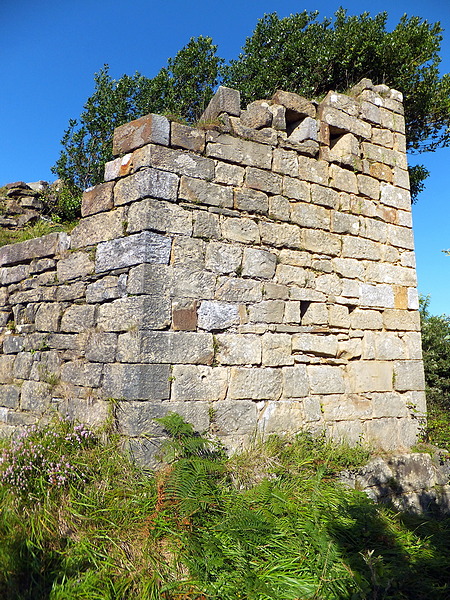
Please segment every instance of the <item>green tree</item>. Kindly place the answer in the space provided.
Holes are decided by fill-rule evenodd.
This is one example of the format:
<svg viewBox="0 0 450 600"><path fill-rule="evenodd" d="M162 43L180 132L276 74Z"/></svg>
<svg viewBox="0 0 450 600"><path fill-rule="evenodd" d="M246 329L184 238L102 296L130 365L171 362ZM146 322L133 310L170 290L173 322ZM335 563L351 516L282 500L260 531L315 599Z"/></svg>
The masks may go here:
<svg viewBox="0 0 450 600"><path fill-rule="evenodd" d="M80 195L82 190L102 181L104 164L112 158L112 140L114 129L124 123L150 112L167 112L176 113L191 122L199 117L208 103L218 82L218 76L222 61L216 54L217 47L212 44L211 38L201 37L192 38L186 46L179 51L175 57L168 60L168 67L162 69L154 78L150 79L138 73L132 76L124 75L118 80L111 78L107 64L94 76L95 89L93 95L89 97L79 118L71 120L61 142L63 149L57 162L52 171L64 181L74 196Z"/></svg>
<svg viewBox="0 0 450 600"><path fill-rule="evenodd" d="M439 23L431 24L417 17L403 16L393 32L386 31L387 12L372 17L367 13L350 17L341 7L335 14L335 18L318 21L318 12L303 12L280 19L275 12L259 20L252 36L247 39L239 57L227 66L224 73L224 84L240 89L245 103L257 98L269 98L278 88L293 91L309 98L320 98L331 89L343 92L363 78L370 78L376 84L384 83L403 92L404 100L408 150L412 152L423 152L450 144L450 75L439 75L439 52L442 39L442 29ZM412 192L415 198L420 191L428 171L420 165L411 169Z"/></svg>

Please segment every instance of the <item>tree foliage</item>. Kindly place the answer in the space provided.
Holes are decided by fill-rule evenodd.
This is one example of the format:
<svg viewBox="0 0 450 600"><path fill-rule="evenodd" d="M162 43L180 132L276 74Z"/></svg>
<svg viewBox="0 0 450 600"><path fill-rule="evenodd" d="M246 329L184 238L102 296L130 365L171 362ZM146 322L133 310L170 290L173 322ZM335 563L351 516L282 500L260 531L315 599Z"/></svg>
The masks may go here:
<svg viewBox="0 0 450 600"><path fill-rule="evenodd" d="M450 317L446 315L431 315L429 311L429 297L421 298L420 305L423 356L427 389L427 397L428 403L450 411Z"/></svg>
<svg viewBox="0 0 450 600"><path fill-rule="evenodd" d="M439 23L432 24L418 17L403 16L393 31L387 31L387 12L372 17L367 12L357 16L349 16L341 7L333 18L318 19L318 12L301 12L281 19L276 13L268 14L258 21L254 32L246 41L238 58L223 66L224 61L216 55L217 48L208 37L192 38L156 76L150 79L138 73L133 76L124 75L119 80L111 79L107 65L94 77L95 91L86 103L79 119L71 120L62 140L63 150L53 170L75 192L102 181L104 163L111 158L112 134L116 126L150 112L175 113L192 123L201 115L218 83L240 89L244 104L256 99L269 98L278 89L293 91L309 98L319 98L331 90L343 92L363 78L370 78L376 84L384 83L403 92L404 98L408 151L415 152L433 150L450 144L450 74L440 76L439 70L442 30ZM412 197L417 197L429 172L420 164L410 169Z"/></svg>

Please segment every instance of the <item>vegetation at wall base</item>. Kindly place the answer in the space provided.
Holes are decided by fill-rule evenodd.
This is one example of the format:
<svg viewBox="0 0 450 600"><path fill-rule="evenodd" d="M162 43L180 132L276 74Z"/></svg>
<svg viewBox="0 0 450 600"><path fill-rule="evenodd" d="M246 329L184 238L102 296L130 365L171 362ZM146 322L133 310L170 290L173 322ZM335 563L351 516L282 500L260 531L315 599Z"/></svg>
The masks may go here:
<svg viewBox="0 0 450 600"><path fill-rule="evenodd" d="M273 436L228 460L220 446L200 436L176 414L158 420L170 437L165 463L153 474L145 473L124 457L118 436L97 432L59 420L42 429L34 428L17 441L5 445L0 466L0 597L5 600L118 600L177 599L191 600L400 599L417 600L449 598L450 573L448 558L449 522L396 514L387 507L374 504L362 493L340 487L336 475L341 469L368 460L365 448L351 449L303 434L290 441Z"/></svg>

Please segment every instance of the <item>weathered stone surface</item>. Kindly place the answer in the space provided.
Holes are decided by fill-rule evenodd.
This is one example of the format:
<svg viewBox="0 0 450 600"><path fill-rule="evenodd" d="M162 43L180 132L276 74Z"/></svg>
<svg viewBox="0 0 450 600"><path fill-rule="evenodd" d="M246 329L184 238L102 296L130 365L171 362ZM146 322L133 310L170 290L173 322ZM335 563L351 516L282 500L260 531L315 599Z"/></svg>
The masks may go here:
<svg viewBox="0 0 450 600"><path fill-rule="evenodd" d="M169 365L155 364L111 364L105 366L104 381L104 392L109 398L132 400L164 400L169 398L170 388L170 378L171 374Z"/></svg>
<svg viewBox="0 0 450 600"><path fill-rule="evenodd" d="M229 389L228 396L231 399L248 399L253 400L276 399L280 397L282 389L282 373L280 369L268 368L260 369L240 367L231 368Z"/></svg>
<svg viewBox="0 0 450 600"><path fill-rule="evenodd" d="M113 333L95 332L91 332L88 339L85 354L86 359L90 362L109 363L114 362L116 354L117 342L117 335Z"/></svg>
<svg viewBox="0 0 450 600"><path fill-rule="evenodd" d="M141 363L184 364L210 364L213 359L214 351L212 334L205 333L162 331L148 331L143 330L129 332L119 336L118 343L117 358L118 362Z"/></svg>
<svg viewBox="0 0 450 600"><path fill-rule="evenodd" d="M282 369L283 377L283 396L290 398L303 398L309 394L309 382L305 365L297 365L290 367L285 367ZM320 406L319 408L319 416L320 414Z"/></svg>
<svg viewBox="0 0 450 600"><path fill-rule="evenodd" d="M301 247L306 250L330 256L336 256L340 254L341 248L341 240L338 235L322 231L318 231L307 229L301 231L301 241L302 239ZM344 239L344 245L345 243L345 237Z"/></svg>
<svg viewBox="0 0 450 600"><path fill-rule="evenodd" d="M89 303L96 303L114 299L125 296L127 292L127 276L123 274L118 277L116 276L106 276L99 279L86 287L86 301Z"/></svg>
<svg viewBox="0 0 450 600"><path fill-rule="evenodd" d="M196 331L198 323L197 306L197 300L174 300L172 303L172 328L176 331Z"/></svg>
<svg viewBox="0 0 450 600"><path fill-rule="evenodd" d="M204 151L205 145L205 132L199 128L192 127L173 121L171 124L171 139L170 137L171 146L178 147L200 153Z"/></svg>
<svg viewBox="0 0 450 600"><path fill-rule="evenodd" d="M167 264L170 258L171 244L171 238L148 231L122 238L118 238L98 244L96 255L96 271L97 273L135 265L141 263L146 263Z"/></svg>
<svg viewBox="0 0 450 600"><path fill-rule="evenodd" d="M338 366L320 365L309 365L307 368L307 373L309 381L311 393L316 394L341 394L345 392L343 373L342 369Z"/></svg>
<svg viewBox="0 0 450 600"><path fill-rule="evenodd" d="M359 361L348 364L347 370L350 380L351 390L356 393L366 392L389 391L393 391L393 366L391 362L383 361Z"/></svg>
<svg viewBox="0 0 450 600"><path fill-rule="evenodd" d="M87 217L81 220L77 226L71 232L70 244L72 249L90 246L108 240L120 237L124 231L124 212L122 208L116 210Z"/></svg>
<svg viewBox="0 0 450 600"><path fill-rule="evenodd" d="M65 258L58 261L56 274L58 282L62 282L81 277L85 277L94 271L95 265L86 252L75 252L70 254Z"/></svg>
<svg viewBox="0 0 450 600"><path fill-rule="evenodd" d="M107 182L127 175L131 173L133 165L132 160L132 153L128 153L124 155L106 163L105 164L104 178L105 182Z"/></svg>
<svg viewBox="0 0 450 600"><path fill-rule="evenodd" d="M95 325L95 306L86 304L84 305L75 305L69 306L62 316L60 328L62 332L80 332Z"/></svg>
<svg viewBox="0 0 450 600"><path fill-rule="evenodd" d="M284 315L284 301L280 300L265 300L249 307L249 317L251 322L274 323L282 323Z"/></svg>
<svg viewBox="0 0 450 600"><path fill-rule="evenodd" d="M150 167L183 175L209 180L213 179L214 175L215 165L213 160L199 155L181 150L176 150L162 146L149 144L139 149L133 153L133 166L136 171L145 167Z"/></svg>
<svg viewBox="0 0 450 600"><path fill-rule="evenodd" d="M136 295L145 294L150 296L161 297L169 295L172 285L172 268L165 265L157 265L145 263L131 268L126 282L126 290L129 294ZM110 278L106 277L98 282L99 283Z"/></svg>
<svg viewBox="0 0 450 600"><path fill-rule="evenodd" d="M215 94L210 101L207 108L201 116L200 121L206 121L206 122L215 120L221 113L227 113L228 115L239 116L241 111L240 108L240 92L236 90L223 86L219 86Z"/></svg>
<svg viewBox="0 0 450 600"><path fill-rule="evenodd" d="M255 129L260 129L266 127L270 127L272 123L272 114L270 110L269 103L260 99L249 104L246 110L241 112L240 118L243 125Z"/></svg>
<svg viewBox="0 0 450 600"><path fill-rule="evenodd" d="M173 271L173 279L172 296L175 298L191 298L196 299L201 298L207 300L214 298L217 275L206 271L187 271L182 267L175 267Z"/></svg>
<svg viewBox="0 0 450 600"><path fill-rule="evenodd" d="M225 208L233 208L233 190L225 186L190 177L182 176L180 185L179 196L180 198L191 202L195 204L203 204Z"/></svg>
<svg viewBox="0 0 450 600"><path fill-rule="evenodd" d="M36 381L24 381L21 388L21 398L20 405L23 411L32 411L38 414L41 414L49 407L51 398L51 386L47 383Z"/></svg>
<svg viewBox="0 0 450 600"><path fill-rule="evenodd" d="M207 144L207 156L228 161L239 164L261 168L270 169L272 158L272 148L267 145L237 138L224 134L218 137L216 142L211 142Z"/></svg>
<svg viewBox="0 0 450 600"><path fill-rule="evenodd" d="M146 168L118 181L114 188L114 204L117 206L127 204L146 197L160 198L171 201L176 201L179 176L173 173L152 168Z"/></svg>
<svg viewBox="0 0 450 600"><path fill-rule="evenodd" d="M425 380L422 360L416 361L407 360L403 361L396 361L394 367L394 386L397 391L406 391L413 390L421 391L425 390Z"/></svg>
<svg viewBox="0 0 450 600"><path fill-rule="evenodd" d="M420 331L420 314L416 311L399 310L393 309L395 310L385 310L383 314L383 323L385 328L389 330L412 331Z"/></svg>
<svg viewBox="0 0 450 600"><path fill-rule="evenodd" d="M392 286L383 284L375 285L360 283L360 298L362 306L386 308L394 308L394 292Z"/></svg>
<svg viewBox="0 0 450 600"><path fill-rule="evenodd" d="M292 150L287 150L279 148L275 148L273 152L273 161L272 170L278 173L288 175L292 177L296 176L298 172L298 162L297 153Z"/></svg>
<svg viewBox="0 0 450 600"><path fill-rule="evenodd" d="M301 232L300 228L298 226L289 224L282 224L260 221L259 224L259 229L261 237L261 241L266 244L278 247L298 248L302 247Z"/></svg>
<svg viewBox="0 0 450 600"><path fill-rule="evenodd" d="M0 248L0 266L25 262L32 259L54 256L59 254L68 248L70 239L66 233L52 233L41 237L14 244L4 246Z"/></svg>
<svg viewBox="0 0 450 600"><path fill-rule="evenodd" d="M18 408L21 390L20 386L12 385L0 385L0 406L7 408Z"/></svg>
<svg viewBox="0 0 450 600"><path fill-rule="evenodd" d="M82 217L110 210L113 208L113 183L104 183L85 190L82 197L81 212Z"/></svg>
<svg viewBox="0 0 450 600"><path fill-rule="evenodd" d="M254 212L263 214L267 214L269 205L268 195L255 189L241 188L234 188L234 208L248 212Z"/></svg>
<svg viewBox="0 0 450 600"><path fill-rule="evenodd" d="M231 218L224 217L221 221L221 228L222 236L227 239L235 242L250 243L260 243L260 232L257 223L251 219L242 217L236 218L229 217Z"/></svg>
<svg viewBox="0 0 450 600"><path fill-rule="evenodd" d="M267 333L262 336L262 362L263 366L275 367L294 364L294 358L292 355L292 342L290 334L278 333Z"/></svg>
<svg viewBox="0 0 450 600"><path fill-rule="evenodd" d="M116 156L120 154L129 152L151 142L164 145L169 145L170 129L170 124L165 116L154 114L150 114L125 124L115 129L113 140L113 154Z"/></svg>
<svg viewBox="0 0 450 600"><path fill-rule="evenodd" d="M76 385L87 387L99 387L103 368L103 364L94 363L90 363L79 361L70 362L64 363L61 368L61 381L70 383Z"/></svg>
<svg viewBox="0 0 450 600"><path fill-rule="evenodd" d="M58 331L59 324L61 319L62 307L59 303L42 303L39 307L36 313L35 320L35 324L36 330L54 332Z"/></svg>
<svg viewBox="0 0 450 600"><path fill-rule="evenodd" d="M198 310L198 325L200 328L208 331L223 330L240 323L238 305L225 302L211 301L202 301Z"/></svg>
<svg viewBox="0 0 450 600"><path fill-rule="evenodd" d="M242 270L242 275L251 277L267 279L272 279L275 273L277 258L273 253L267 251L253 248L245 248L243 253Z"/></svg>
<svg viewBox="0 0 450 600"><path fill-rule="evenodd" d="M338 347L338 341L336 335L320 335L314 334L302 333L300 334L295 334L292 338L292 348L294 352L298 352L320 356L336 357Z"/></svg>
<svg viewBox="0 0 450 600"><path fill-rule="evenodd" d="M27 265L19 265L11 267L2 267L0 270L0 285L8 285L13 283L17 283L29 277L30 273L30 267Z"/></svg>
<svg viewBox="0 0 450 600"><path fill-rule="evenodd" d="M216 339L218 346L218 350L215 358L220 364L227 365L256 365L261 364L261 340L260 336L252 335L251 334L243 336L240 334L217 334Z"/></svg>
<svg viewBox="0 0 450 600"><path fill-rule="evenodd" d="M300 203L291 203L291 220L302 227L309 228L309 227L330 230L330 211L324 208L312 204Z"/></svg>
<svg viewBox="0 0 450 600"><path fill-rule="evenodd" d="M127 233L135 233L146 229L160 232L165 232L190 236L192 232L192 212L172 203L149 198L138 202L133 203L130 207L128 215Z"/></svg>
<svg viewBox="0 0 450 600"><path fill-rule="evenodd" d="M229 185L239 186L243 185L245 173L245 169L237 165L230 164L220 161L215 161L215 175L214 179L216 183L221 183Z"/></svg>
<svg viewBox="0 0 450 600"><path fill-rule="evenodd" d="M171 306L169 297L141 296L135 296L117 299L99 306L97 324L98 328L105 332L128 331L134 328L151 329L163 329L169 325L171 321Z"/></svg>
<svg viewBox="0 0 450 600"><path fill-rule="evenodd" d="M193 230L193 236L208 239L221 239L221 234L219 216L215 214L202 210L197 210L193 216L194 221Z"/></svg>
<svg viewBox="0 0 450 600"><path fill-rule="evenodd" d="M268 212L270 217L278 220L285 221L290 221L290 204L289 199L281 195L277 195L270 197L269 202L269 210Z"/></svg>
<svg viewBox="0 0 450 600"><path fill-rule="evenodd" d="M310 117L315 118L316 114L316 108L313 103L295 93L278 90L272 97L272 102L285 107L286 111L285 116L287 124L298 121L306 117Z"/></svg>
<svg viewBox="0 0 450 600"><path fill-rule="evenodd" d="M328 186L328 164L326 161L318 160L304 156L298 156L298 163L299 167L298 172L298 176L301 180Z"/></svg>

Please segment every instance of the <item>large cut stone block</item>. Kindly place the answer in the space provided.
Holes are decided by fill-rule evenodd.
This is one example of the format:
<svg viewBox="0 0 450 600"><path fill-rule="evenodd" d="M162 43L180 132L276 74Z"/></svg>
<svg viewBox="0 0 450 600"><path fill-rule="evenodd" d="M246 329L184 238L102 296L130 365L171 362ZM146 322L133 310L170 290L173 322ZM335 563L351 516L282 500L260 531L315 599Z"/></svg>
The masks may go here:
<svg viewBox="0 0 450 600"><path fill-rule="evenodd" d="M175 401L206 401L213 402L224 399L226 395L228 383L228 369L221 367L213 367L201 365L174 365L172 372L172 400Z"/></svg>
<svg viewBox="0 0 450 600"><path fill-rule="evenodd" d="M240 323L238 305L225 302L213 301L202 301L198 310L198 326L202 329L210 331L219 330L223 330Z"/></svg>
<svg viewBox="0 0 450 600"><path fill-rule="evenodd" d="M382 361L359 361L350 363L347 367L347 371L349 378L351 389L354 393L392 391L393 389L393 366L392 362Z"/></svg>
<svg viewBox="0 0 450 600"><path fill-rule="evenodd" d="M227 365L249 365L261 363L261 337L250 334L245 335L239 334L217 334L216 341L218 345L218 350L215 358L220 364Z"/></svg>
<svg viewBox="0 0 450 600"><path fill-rule="evenodd" d="M222 208L233 208L233 192L232 188L198 179L190 177L182 176L181 181L179 195L180 198L191 202L195 204L203 204L221 207Z"/></svg>
<svg viewBox="0 0 450 600"><path fill-rule="evenodd" d="M169 365L155 364L110 364L105 366L104 382L103 387L105 395L110 398L132 400L165 400L169 398L170 388L170 378L171 374Z"/></svg>
<svg viewBox="0 0 450 600"><path fill-rule="evenodd" d="M177 197L178 182L179 178L175 173L160 170L152 168L146 168L118 181L115 186L114 191L114 202L116 206L127 204L146 197L160 198L171 201L175 201Z"/></svg>
<svg viewBox="0 0 450 600"><path fill-rule="evenodd" d="M151 167L183 175L209 180L213 179L214 175L215 165L213 160L186 151L167 148L163 146L158 146L149 144L133 153L133 163L134 171L144 167Z"/></svg>
<svg viewBox="0 0 450 600"><path fill-rule="evenodd" d="M345 388L343 374L341 367L337 366L319 365L307 365L307 371L311 393L316 394L341 394L345 392Z"/></svg>
<svg viewBox="0 0 450 600"><path fill-rule="evenodd" d="M211 142L207 144L207 156L232 162L234 163L266 169L270 169L272 160L272 147L265 144L261 144L227 135L220 135L215 142Z"/></svg>
<svg viewBox="0 0 450 600"><path fill-rule="evenodd" d="M83 217L97 213L113 209L113 183L109 182L100 184L92 188L85 190L82 197L81 213Z"/></svg>
<svg viewBox="0 0 450 600"><path fill-rule="evenodd" d="M124 214L123 207L115 210L93 215L82 219L76 227L71 231L71 249L94 245L100 242L117 238L123 235L124 231Z"/></svg>
<svg viewBox="0 0 450 600"><path fill-rule="evenodd" d="M210 101L206 109L202 115L199 121L213 121L222 113L226 113L233 116L239 116L241 111L240 106L240 91L223 86L219 86L215 94Z"/></svg>
<svg viewBox="0 0 450 600"><path fill-rule="evenodd" d="M422 361L415 361L410 360L406 361L396 361L394 367L394 386L397 391L421 391L425 390L425 381Z"/></svg>
<svg viewBox="0 0 450 600"><path fill-rule="evenodd" d="M150 114L125 124L115 129L113 140L113 154L116 156L120 154L129 152L151 142L167 146L169 144L170 130L170 124L167 118L161 115L155 114Z"/></svg>
<svg viewBox="0 0 450 600"><path fill-rule="evenodd" d="M99 305L98 312L97 326L102 330L107 332L126 331L136 328L149 329L162 329L168 326L171 321L171 304L168 296L134 296L132 297L120 298L112 302Z"/></svg>
<svg viewBox="0 0 450 600"><path fill-rule="evenodd" d="M148 231L142 233L108 241L98 244L96 256L96 272L100 272L118 269L143 263L168 264L170 256L171 246L171 238Z"/></svg>
<svg viewBox="0 0 450 600"><path fill-rule="evenodd" d="M0 248L0 266L13 264L44 257L58 255L69 247L70 237L65 233L52 233L41 237L14 244L4 246Z"/></svg>
<svg viewBox="0 0 450 600"><path fill-rule="evenodd" d="M130 207L128 217L128 223L127 232L132 233L141 231L145 229L161 232L165 232L190 236L192 232L192 211L186 210L177 204L148 198L142 201L133 203Z"/></svg>
<svg viewBox="0 0 450 600"><path fill-rule="evenodd" d="M277 399L281 396L282 388L282 373L280 369L268 368L255 368L235 367L231 369L231 374L228 398L233 399L248 399L252 400Z"/></svg>
<svg viewBox="0 0 450 600"><path fill-rule="evenodd" d="M117 358L119 362L139 363L190 364L210 364L213 359L214 351L213 338L212 334L180 331L132 331L119 336Z"/></svg>

